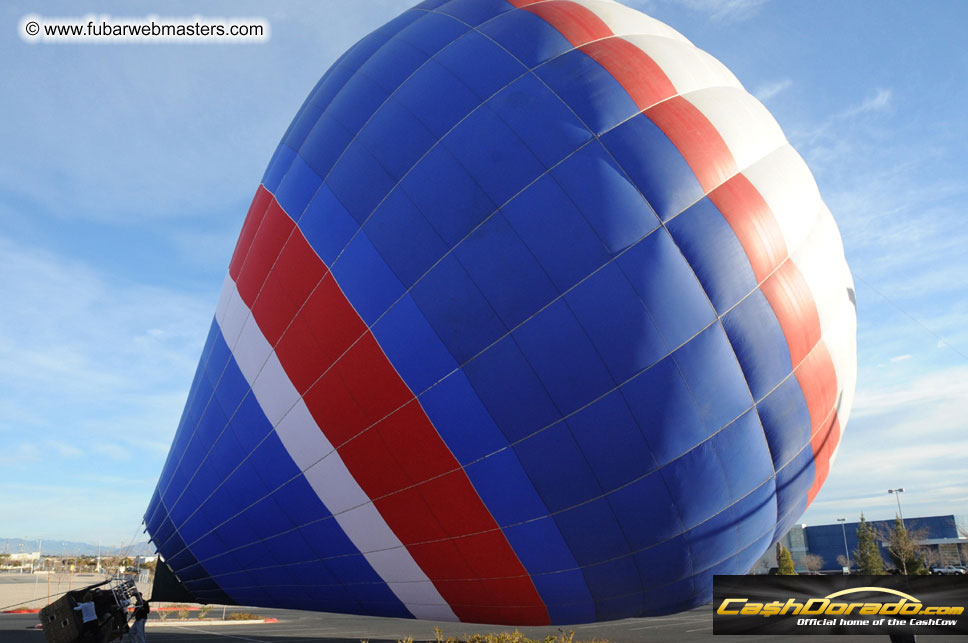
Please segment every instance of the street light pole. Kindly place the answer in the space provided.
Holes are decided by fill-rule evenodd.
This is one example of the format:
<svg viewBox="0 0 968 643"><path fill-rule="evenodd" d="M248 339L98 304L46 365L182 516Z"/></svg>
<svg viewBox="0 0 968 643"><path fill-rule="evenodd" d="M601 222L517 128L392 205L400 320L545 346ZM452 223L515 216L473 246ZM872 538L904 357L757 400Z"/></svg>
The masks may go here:
<svg viewBox="0 0 968 643"><path fill-rule="evenodd" d="M902 526L904 526L903 514L901 510L901 507L899 499L901 493L905 491L904 488L898 488L894 489L889 489L888 492L890 494L894 494L897 502L898 510L898 516L902 523Z"/></svg>
<svg viewBox="0 0 968 643"><path fill-rule="evenodd" d="M837 521L842 523L842 530L845 549L845 558L846 556L848 574L851 566L849 555L849 552L847 544L845 526L847 519L845 518L838 518Z"/></svg>

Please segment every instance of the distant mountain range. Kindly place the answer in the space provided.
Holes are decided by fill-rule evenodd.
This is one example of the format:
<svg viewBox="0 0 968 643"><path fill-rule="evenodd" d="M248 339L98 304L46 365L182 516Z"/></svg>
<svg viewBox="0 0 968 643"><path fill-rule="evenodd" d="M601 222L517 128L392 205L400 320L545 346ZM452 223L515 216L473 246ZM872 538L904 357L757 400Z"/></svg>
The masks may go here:
<svg viewBox="0 0 968 643"><path fill-rule="evenodd" d="M0 553L23 553L41 551L43 555L56 556L77 555L98 556L99 548L98 544L57 540L28 540L13 538L0 538ZM154 546L147 542L141 542L128 547L100 545L100 554L104 556L111 556L123 554L130 556L149 556L155 554Z"/></svg>

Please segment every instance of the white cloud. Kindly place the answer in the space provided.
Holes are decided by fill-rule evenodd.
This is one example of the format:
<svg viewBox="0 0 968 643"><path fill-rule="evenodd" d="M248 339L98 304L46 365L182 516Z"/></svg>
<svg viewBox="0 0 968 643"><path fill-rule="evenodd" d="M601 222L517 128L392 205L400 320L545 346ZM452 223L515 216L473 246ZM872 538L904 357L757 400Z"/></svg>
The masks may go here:
<svg viewBox="0 0 968 643"><path fill-rule="evenodd" d="M793 85L793 80L786 78L781 80L766 84L756 88L752 93L759 101L766 102L777 95L789 88Z"/></svg>
<svg viewBox="0 0 968 643"><path fill-rule="evenodd" d="M6 484L70 486L72 481L108 466L134 467L143 475L157 475L180 416L215 303L214 292L194 295L139 283L94 270L82 263L0 237L0 289L4 294L4 310L0 320L0 438L8 445L1 457L0 488ZM137 524L150 495L150 487L142 485L114 492L119 499L108 520ZM6 529L28 536L35 512L22 512L19 499L0 492L0 512ZM98 494L67 494L60 498L51 490L44 503L70 503L78 515L105 516L106 499ZM80 527L65 519L63 537L78 538Z"/></svg>
<svg viewBox="0 0 968 643"><path fill-rule="evenodd" d="M790 137L814 172L824 197L838 223L858 292L859 401L876 390L869 388L891 381L912 382L931 369L948 369L968 362L968 300L965 296L964 274L968 274L963 217L968 188L957 171L963 151L946 136L931 138L922 121L899 117L910 100L905 90L882 87L867 88L865 98L833 111L814 124L795 129ZM912 401L908 392L900 389L889 396L896 400ZM947 341L945 352L936 350L941 341ZM907 354L912 359L896 359Z"/></svg>
<svg viewBox="0 0 968 643"><path fill-rule="evenodd" d="M877 88L872 95L835 113L829 115L819 123L802 130L795 129L788 133L791 141L804 155L813 168L816 162L825 163L844 156L855 149L857 134L851 129L857 116L885 110L892 105L893 91L889 88Z"/></svg>
<svg viewBox="0 0 968 643"><path fill-rule="evenodd" d="M900 411L923 413L951 407L952 416L945 418L944 425L959 425L963 419L958 412L959 407L963 413L968 411L968 365L962 365L957 367L933 372L905 381L894 381L893 385L877 388L863 388L857 391L854 402L853 418L869 415L874 416L889 416ZM885 424L885 430L899 422L897 417ZM932 426L922 430L929 430L937 426L937 417Z"/></svg>
<svg viewBox="0 0 968 643"><path fill-rule="evenodd" d="M65 442L54 440L46 440L44 443L45 452L58 458L66 460L79 458L85 456L85 450L77 446Z"/></svg>
<svg viewBox="0 0 968 643"><path fill-rule="evenodd" d="M104 457L110 460L119 461L126 461L131 460L133 456L141 452L140 450L136 451L116 443L109 441L105 441L92 446L91 451L99 457Z"/></svg>
<svg viewBox="0 0 968 643"><path fill-rule="evenodd" d="M25 442L17 443L7 442L4 448L0 450L0 464L9 467L16 465L28 464L32 466L36 462L40 460L42 456L42 452L35 444Z"/></svg>
<svg viewBox="0 0 968 643"><path fill-rule="evenodd" d="M306 96L335 59L359 39L415 3L408 0L369 0L352 3L303 2L272 11L260 2L214 0L205 4L209 16L267 16L273 37L266 43L231 46L193 45L27 46L17 37L0 39L0 57L4 62L5 84L17 91L4 92L4 121L17 124L4 129L4 154L0 161L0 189L31 205L34 214L73 220L91 220L116 223L136 219L190 220L203 214L208 217L234 204L241 194L251 197L278 142ZM172 1L164 4L166 16L191 16L199 11L196 3ZM100 3L103 12L132 16L132 8L125 3ZM2 6L0 18L8 17L4 24L15 25L24 11Z"/></svg>
<svg viewBox="0 0 968 643"><path fill-rule="evenodd" d="M895 356L890 359L890 362L895 363L906 360L910 359L913 357L909 354L905 354L903 355Z"/></svg>
<svg viewBox="0 0 968 643"><path fill-rule="evenodd" d="M907 490L901 500L905 517L959 513L968 501L968 469L963 465L968 459L968 441L964 440L964 419L968 413L968 365L962 365L912 378L906 383L896 382L889 386L859 388L852 415L843 437L837 459L825 485L803 519L810 524L833 522L836 517L857 517L862 511L870 519L892 518L896 510L896 500L885 492L889 488L903 487Z"/></svg>
<svg viewBox="0 0 968 643"><path fill-rule="evenodd" d="M4 483L0 480L0 509L5 515L4 527L7 536L52 539L69 539L107 545L126 545L145 538L139 526L152 489L142 481L133 478L122 484L111 478L94 479L77 477L67 484L31 481Z"/></svg>
<svg viewBox="0 0 968 643"><path fill-rule="evenodd" d="M683 0L683 4L692 9L708 15L711 19L727 22L735 22L747 19L756 13L762 5L766 4L770 0Z"/></svg>
<svg viewBox="0 0 968 643"><path fill-rule="evenodd" d="M865 113L880 111L885 109L890 106L893 94L892 89L878 88L874 95L867 98L860 103L849 107L843 111L835 115L835 118L842 119L849 119Z"/></svg>

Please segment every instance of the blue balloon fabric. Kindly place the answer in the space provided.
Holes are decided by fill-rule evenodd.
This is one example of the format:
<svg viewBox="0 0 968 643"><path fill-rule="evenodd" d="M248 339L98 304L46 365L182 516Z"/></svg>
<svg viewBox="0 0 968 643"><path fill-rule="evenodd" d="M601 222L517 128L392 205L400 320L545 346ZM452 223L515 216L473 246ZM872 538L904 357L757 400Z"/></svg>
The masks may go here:
<svg viewBox="0 0 968 643"><path fill-rule="evenodd" d="M839 234L807 168L768 113L721 64L666 25L614 2L602 0L426 0L362 39L326 72L292 122L270 162L243 226L174 443L145 517L152 540L177 578L199 601L483 623L567 624L679 612L710 601L713 574L744 573L800 516L825 479L849 412L856 375L855 309Z"/></svg>

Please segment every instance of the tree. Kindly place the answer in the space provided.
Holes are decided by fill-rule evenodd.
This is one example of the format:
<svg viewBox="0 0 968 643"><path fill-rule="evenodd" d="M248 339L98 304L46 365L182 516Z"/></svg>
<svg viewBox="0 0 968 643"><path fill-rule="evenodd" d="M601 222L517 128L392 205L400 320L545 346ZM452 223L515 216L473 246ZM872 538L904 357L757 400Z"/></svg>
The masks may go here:
<svg viewBox="0 0 968 643"><path fill-rule="evenodd" d="M876 540L874 530L861 513L859 525L856 532L858 540L858 547L854 552L854 559L861 574L866 575L884 575L883 562Z"/></svg>
<svg viewBox="0 0 968 643"><path fill-rule="evenodd" d="M822 556L815 554L806 554L803 558L803 566L810 572L818 572L823 568L824 560Z"/></svg>
<svg viewBox="0 0 968 643"><path fill-rule="evenodd" d="M853 567L853 561L849 561L845 555L842 554L837 556L837 561L838 565L842 568L847 567L849 572L849 569Z"/></svg>
<svg viewBox="0 0 968 643"><path fill-rule="evenodd" d="M756 575L766 574L770 571L771 566L769 562L765 557L762 557L756 561L747 574Z"/></svg>
<svg viewBox="0 0 968 643"><path fill-rule="evenodd" d="M790 551L780 543L777 543L777 551L778 575L797 575Z"/></svg>
<svg viewBox="0 0 968 643"><path fill-rule="evenodd" d="M926 566L929 570L933 567L942 565L943 561L939 550L928 547L924 547L921 552Z"/></svg>
<svg viewBox="0 0 968 643"><path fill-rule="evenodd" d="M925 558L918 543L928 537L928 530L923 529L908 531L899 516L895 521L893 528L889 532L878 535L881 540L887 543L888 552L896 568L906 575L920 575L928 573Z"/></svg>

